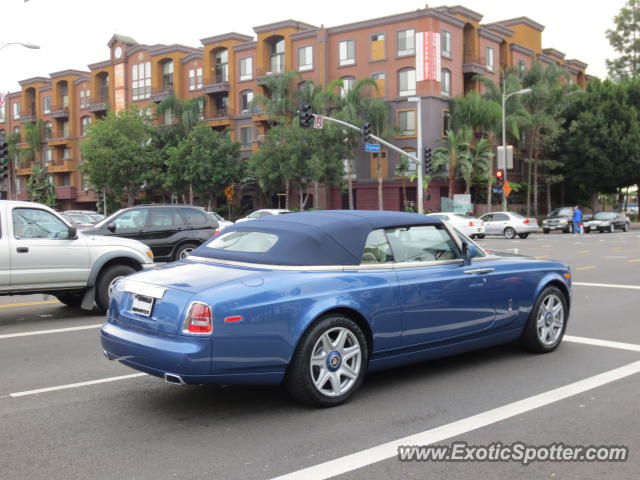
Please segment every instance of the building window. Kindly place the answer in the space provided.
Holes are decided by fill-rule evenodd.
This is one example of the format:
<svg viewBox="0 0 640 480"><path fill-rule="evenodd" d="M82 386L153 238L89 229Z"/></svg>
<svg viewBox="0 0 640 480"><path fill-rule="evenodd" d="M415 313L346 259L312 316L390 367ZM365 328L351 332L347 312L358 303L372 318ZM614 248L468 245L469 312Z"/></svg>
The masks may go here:
<svg viewBox="0 0 640 480"><path fill-rule="evenodd" d="M86 136L88 132L88 129L91 123L91 117L87 116L83 116L81 120L81 134L82 136Z"/></svg>
<svg viewBox="0 0 640 480"><path fill-rule="evenodd" d="M451 114L449 110L443 110L442 119L442 132L441 136L446 138L447 134L447 131L451 129Z"/></svg>
<svg viewBox="0 0 640 480"><path fill-rule="evenodd" d="M44 96L43 99L43 114L50 114L51 110L51 96Z"/></svg>
<svg viewBox="0 0 640 480"><path fill-rule="evenodd" d="M378 33L371 36L371 60L375 61L378 60L383 60L385 57L385 33Z"/></svg>
<svg viewBox="0 0 640 480"><path fill-rule="evenodd" d="M407 69L399 72L399 96L410 96L416 94L416 84L415 69Z"/></svg>
<svg viewBox="0 0 640 480"><path fill-rule="evenodd" d="M494 70L494 49L490 47L486 47L486 69L491 72L495 71Z"/></svg>
<svg viewBox="0 0 640 480"><path fill-rule="evenodd" d="M520 76L523 76L525 72L526 66L526 65L524 60L519 60L518 65L518 72Z"/></svg>
<svg viewBox="0 0 640 480"><path fill-rule="evenodd" d="M253 135L253 127L250 126L246 127L240 127L240 137L241 149L251 149L252 145Z"/></svg>
<svg viewBox="0 0 640 480"><path fill-rule="evenodd" d="M68 160L71 158L70 153L70 149L65 147L65 148L62 149L62 154L63 152L62 159L64 160Z"/></svg>
<svg viewBox="0 0 640 480"><path fill-rule="evenodd" d="M47 139L52 138L52 122L50 121L46 121L48 122L44 122L43 127L44 138Z"/></svg>
<svg viewBox="0 0 640 480"><path fill-rule="evenodd" d="M14 127L13 132L16 137L16 138L19 143L21 140L21 131L20 127Z"/></svg>
<svg viewBox="0 0 640 480"><path fill-rule="evenodd" d="M353 77L344 77L340 79L342 81L342 85L340 89L340 95L343 99L347 96L348 92L354 88L355 82L355 78Z"/></svg>
<svg viewBox="0 0 640 480"><path fill-rule="evenodd" d="M441 56L449 58L452 56L451 51L451 32L447 31L441 31Z"/></svg>
<svg viewBox="0 0 640 480"><path fill-rule="evenodd" d="M174 73L174 66L172 60L164 62L162 66L163 73L162 82L162 86L165 91L173 91L174 79L173 80Z"/></svg>
<svg viewBox="0 0 640 480"><path fill-rule="evenodd" d="M198 106L199 118L200 120L204 120L205 116L204 114L205 112L205 101L203 97L200 97L198 100Z"/></svg>
<svg viewBox="0 0 640 480"><path fill-rule="evenodd" d="M86 89L88 90L81 90L80 93L80 107L81 109L85 109L89 107L90 101L90 90Z"/></svg>
<svg viewBox="0 0 640 480"><path fill-rule="evenodd" d="M417 168L417 163L412 159L406 156L402 155L406 161L406 170L405 168L402 172L406 177L406 174L412 172L416 172ZM409 148L403 148L404 151L415 156L416 156L416 150L413 148L407 147Z"/></svg>
<svg viewBox="0 0 640 480"><path fill-rule="evenodd" d="M401 110L397 111L397 123L399 130L399 136L408 136L412 137L416 135L416 111L412 109L413 110Z"/></svg>
<svg viewBox="0 0 640 480"><path fill-rule="evenodd" d="M225 49L218 51L215 55L215 63L216 83L221 83L228 82L228 51Z"/></svg>
<svg viewBox="0 0 640 480"><path fill-rule="evenodd" d="M302 47L298 49L298 71L307 71L313 69L313 53L312 46L305 46L307 47Z"/></svg>
<svg viewBox="0 0 640 480"><path fill-rule="evenodd" d="M0 105L0 122L5 122L6 120L5 110L5 106L4 105Z"/></svg>
<svg viewBox="0 0 640 480"><path fill-rule="evenodd" d="M385 81L386 77L385 73L381 72L382 73L376 73L372 74L372 79L376 82L377 88L377 92L374 88L373 92L373 96L381 97L385 96Z"/></svg>
<svg viewBox="0 0 640 480"><path fill-rule="evenodd" d="M339 65L351 65L355 64L355 40L348 40L339 42Z"/></svg>
<svg viewBox="0 0 640 480"><path fill-rule="evenodd" d="M50 149L44 149L42 152L42 159L43 163L45 166L50 164L52 160L52 150Z"/></svg>
<svg viewBox="0 0 640 480"><path fill-rule="evenodd" d="M284 71L284 63L285 44L284 39L280 39L271 43L270 48L270 69L271 73L280 73Z"/></svg>
<svg viewBox="0 0 640 480"><path fill-rule="evenodd" d="M246 114L244 113L249 113L251 106L251 102L253 99L254 94L251 90L247 90L242 92L241 91L240 97L241 109L241 113Z"/></svg>
<svg viewBox="0 0 640 480"><path fill-rule="evenodd" d="M69 121L67 120L63 120L62 123L62 137L66 138L69 137Z"/></svg>
<svg viewBox="0 0 640 480"><path fill-rule="evenodd" d="M442 69L441 74L441 96L451 97L451 72L447 69Z"/></svg>
<svg viewBox="0 0 640 480"><path fill-rule="evenodd" d="M402 56L415 55L415 32L412 28L408 30L397 31L397 55Z"/></svg>
<svg viewBox="0 0 640 480"><path fill-rule="evenodd" d="M11 105L13 105L13 119L16 120L20 118L20 102L15 102Z"/></svg>
<svg viewBox="0 0 640 480"><path fill-rule="evenodd" d="M151 62L143 62L132 66L132 100L134 101L148 99L151 95Z"/></svg>
<svg viewBox="0 0 640 480"><path fill-rule="evenodd" d="M344 159L343 162L344 175L343 176L345 179L350 177L353 179L357 178L356 169L356 162L352 160L348 159ZM354 204L355 202L355 191L353 191L354 197ZM347 209L349 208L347 203ZM355 209L355 204L354 207Z"/></svg>
<svg viewBox="0 0 640 480"><path fill-rule="evenodd" d="M189 69L189 90L191 91L203 88L203 68L197 68L195 69Z"/></svg>
<svg viewBox="0 0 640 480"><path fill-rule="evenodd" d="M252 80L252 57L248 57L240 59L240 81L248 80Z"/></svg>

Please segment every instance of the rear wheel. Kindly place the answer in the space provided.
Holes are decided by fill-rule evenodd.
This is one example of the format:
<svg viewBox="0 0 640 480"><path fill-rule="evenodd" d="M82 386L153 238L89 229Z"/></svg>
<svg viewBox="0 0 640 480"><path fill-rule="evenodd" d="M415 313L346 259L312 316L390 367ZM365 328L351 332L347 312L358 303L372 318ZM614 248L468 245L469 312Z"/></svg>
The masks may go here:
<svg viewBox="0 0 640 480"><path fill-rule="evenodd" d="M120 264L107 267L101 272L96 283L96 303L101 311L106 312L108 309L111 292L116 282L120 279L135 272L135 269L128 265L124 265Z"/></svg>
<svg viewBox="0 0 640 480"><path fill-rule="evenodd" d="M476 235L476 238L482 239L485 238L485 234L478 234L480 235Z"/></svg>
<svg viewBox="0 0 640 480"><path fill-rule="evenodd" d="M543 233L545 234L549 234L550 232L550 230L548 229L543 229Z"/></svg>
<svg viewBox="0 0 640 480"><path fill-rule="evenodd" d="M522 239L526 239L529 235L529 233L521 233L523 234L518 234L518 237Z"/></svg>
<svg viewBox="0 0 640 480"><path fill-rule="evenodd" d="M516 235L516 231L511 227L507 227L504 231L504 235L506 239L514 239Z"/></svg>
<svg viewBox="0 0 640 480"><path fill-rule="evenodd" d="M80 307L84 296L84 291L79 292L71 292L61 293L55 294L55 297L62 303L70 307Z"/></svg>
<svg viewBox="0 0 640 480"><path fill-rule="evenodd" d="M539 296L532 310L522 333L520 340L524 347L528 350L537 353L545 353L553 351L561 343L566 327L566 322L568 314L567 301L563 292L556 287L550 286L545 288Z"/></svg>
<svg viewBox="0 0 640 480"><path fill-rule="evenodd" d="M305 333L300 341L290 364L285 381L286 387L293 397L300 401L313 405L323 407L337 406L347 401L360 385L366 372L368 356L366 340L360 327L350 318L340 315L329 315L322 318Z"/></svg>
<svg viewBox="0 0 640 480"><path fill-rule="evenodd" d="M174 256L174 260L182 260L186 258L190 255L193 250L198 247L198 245L194 243L188 243L181 245L176 251Z"/></svg>

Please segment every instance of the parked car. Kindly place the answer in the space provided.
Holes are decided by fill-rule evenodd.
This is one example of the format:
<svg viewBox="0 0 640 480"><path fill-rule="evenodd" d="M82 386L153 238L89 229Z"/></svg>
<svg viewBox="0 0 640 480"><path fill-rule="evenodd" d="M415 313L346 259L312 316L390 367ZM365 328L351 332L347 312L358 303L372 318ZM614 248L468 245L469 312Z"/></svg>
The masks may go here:
<svg viewBox="0 0 640 480"><path fill-rule="evenodd" d="M527 218L515 212L492 212L479 217L485 223L485 231L487 235L503 235L508 239L514 239L516 235L520 238L525 239L531 234L539 230L537 219L533 218Z"/></svg>
<svg viewBox="0 0 640 480"><path fill-rule="evenodd" d="M111 290L115 281L153 263L153 256L150 248L138 241L123 238L91 236L79 231L51 208L37 203L0 200L0 295L11 295L40 293L52 295L66 305L92 309L95 302L101 311L106 311Z"/></svg>
<svg viewBox="0 0 640 480"><path fill-rule="evenodd" d="M212 211L208 211L207 213L213 216L218 222L218 228L217 233L225 229L225 228L234 224L234 222L225 220L224 218L217 213Z"/></svg>
<svg viewBox="0 0 640 480"><path fill-rule="evenodd" d="M97 223L97 220L86 214L82 213L66 212L62 212L62 216L71 223L79 228L86 228L91 227Z"/></svg>
<svg viewBox="0 0 640 480"><path fill-rule="evenodd" d="M88 210L67 210L62 213L67 214L82 214L87 215L93 219L95 224L105 218L105 215L97 213L96 211Z"/></svg>
<svg viewBox="0 0 640 480"><path fill-rule="evenodd" d="M518 340L530 351L544 353L554 350L562 340L569 314L571 284L569 266L561 262L526 257L489 255L437 217L401 212L344 210L293 213L273 216L254 222L237 223L195 250L187 259L134 275L116 283L106 321L100 332L105 357L176 384L284 384L295 398L321 407L344 403L361 386L365 373Z"/></svg>
<svg viewBox="0 0 640 480"><path fill-rule="evenodd" d="M599 212L594 215L592 220L583 223L585 233L589 233L590 231L607 232L613 233L617 229L626 232L630 229L630 220L623 212Z"/></svg>
<svg viewBox="0 0 640 480"><path fill-rule="evenodd" d="M553 230L561 230L565 233L572 233L573 227L572 218L573 220L573 207L561 207L552 210L542 222L542 229L544 234L548 234Z"/></svg>
<svg viewBox="0 0 640 480"><path fill-rule="evenodd" d="M291 213L290 210L284 209L262 209L256 211L245 217L238 219L235 223L243 222L260 218L268 216L284 214Z"/></svg>
<svg viewBox="0 0 640 480"><path fill-rule="evenodd" d="M485 235L485 226L483 220L473 217L458 213L442 212L429 213L429 215L434 216L450 223L454 227L462 232L471 238L483 238Z"/></svg>
<svg viewBox="0 0 640 480"><path fill-rule="evenodd" d="M206 213L203 208L189 205L161 204L141 205L120 210L97 224L93 228L86 230L89 234L98 235L116 236L139 240L149 246L153 252L156 261L167 262L185 258L193 250L213 236L218 228L218 221Z"/></svg>

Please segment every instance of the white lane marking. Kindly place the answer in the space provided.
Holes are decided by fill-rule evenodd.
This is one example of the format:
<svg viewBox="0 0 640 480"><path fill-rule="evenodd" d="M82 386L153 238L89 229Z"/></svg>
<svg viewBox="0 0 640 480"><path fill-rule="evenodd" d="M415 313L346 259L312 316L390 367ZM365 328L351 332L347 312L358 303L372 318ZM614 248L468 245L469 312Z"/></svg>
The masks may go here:
<svg viewBox="0 0 640 480"><path fill-rule="evenodd" d="M72 327L56 329L44 330L29 332L23 332L19 333L7 334L0 335L0 339L14 338L34 335L38 335L59 333L82 330L93 329L101 327L104 324L95 324L91 325L88 325L76 327Z"/></svg>
<svg viewBox="0 0 640 480"><path fill-rule="evenodd" d="M469 432L562 400L640 372L640 360L615 369L521 400L429 430L405 437L333 460L274 478L273 480L322 480L343 474L397 456L398 446L403 445L428 445Z"/></svg>
<svg viewBox="0 0 640 480"><path fill-rule="evenodd" d="M133 374L106 378L95 380L76 383L44 388L27 391L12 393L9 394L10 397L19 397L67 389L77 388L92 385L111 382L133 378L143 376L149 375L145 373L137 373Z"/></svg>
<svg viewBox="0 0 640 480"><path fill-rule="evenodd" d="M564 335L563 340L570 342L583 344L588 345L598 346L631 351L640 352L640 345L628 343L612 341L583 337L574 336L568 335Z"/></svg>
<svg viewBox="0 0 640 480"><path fill-rule="evenodd" d="M640 286L628 285L613 284L595 283L576 282L572 282L572 285L584 286L599 287L610 288L631 289L636 290L640 290Z"/></svg>

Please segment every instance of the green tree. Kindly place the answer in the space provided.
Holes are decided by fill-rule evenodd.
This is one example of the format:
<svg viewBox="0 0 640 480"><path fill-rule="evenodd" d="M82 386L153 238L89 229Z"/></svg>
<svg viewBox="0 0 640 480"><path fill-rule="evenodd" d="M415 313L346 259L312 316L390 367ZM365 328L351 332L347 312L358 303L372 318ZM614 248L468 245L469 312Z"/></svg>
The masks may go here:
<svg viewBox="0 0 640 480"><path fill-rule="evenodd" d="M84 160L80 170L97 190L104 190L111 195L119 196L126 195L126 206L132 206L138 193L144 184L152 178L158 167L160 159L159 153L152 141L154 130L149 118L137 109L109 112L105 118L94 122L86 139L80 147Z"/></svg>
<svg viewBox="0 0 640 480"><path fill-rule="evenodd" d="M265 90L265 95L256 95L251 103L252 107L258 106L267 116L270 124L274 124L291 123L294 115L298 108L297 100L293 86L293 81L300 78L300 73L293 70L289 70L279 75L269 76L264 79L263 87Z"/></svg>
<svg viewBox="0 0 640 480"><path fill-rule="evenodd" d="M31 174L27 183L26 189L30 200L35 202L42 203L54 208L56 202L55 189L53 185L50 181L50 177L47 168L38 163L34 163Z"/></svg>
<svg viewBox="0 0 640 480"><path fill-rule="evenodd" d="M433 158L433 168L435 172L443 168L447 170L445 175L448 179L448 198L452 200L453 196L454 185L459 165L459 163L468 161L469 153L469 145L472 131L468 128L463 128L457 131L451 130L446 130L446 137L440 142L444 145L434 151Z"/></svg>
<svg viewBox="0 0 640 480"><path fill-rule="evenodd" d="M640 0L627 0L626 4L614 18L615 26L615 30L607 29L606 35L611 45L620 56L614 59L606 59L609 77L616 81L640 78Z"/></svg>
<svg viewBox="0 0 640 480"><path fill-rule="evenodd" d="M27 144L27 148L21 150L21 158L25 160L28 163L32 162L39 164L41 163L41 155L43 144L43 122L39 118L37 121L25 124L24 129L24 139Z"/></svg>
<svg viewBox="0 0 640 480"><path fill-rule="evenodd" d="M184 180L192 186L194 192L202 199L207 199L207 209L212 210L214 198L221 195L225 187L239 181L244 175L244 164L240 159L240 146L238 142L232 142L225 133L215 131L206 125L195 125L187 136L183 137L176 146L168 148L167 175L166 183L171 186Z"/></svg>

